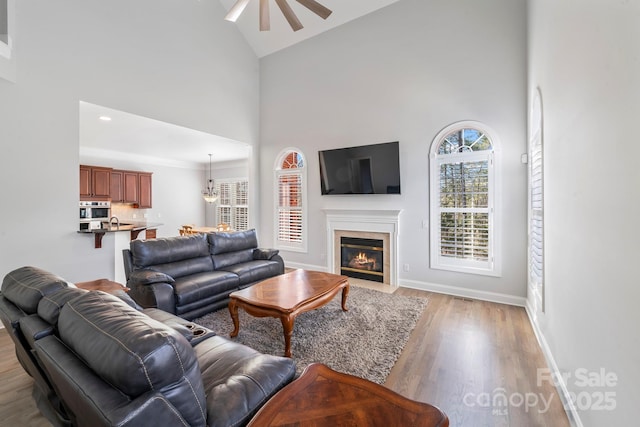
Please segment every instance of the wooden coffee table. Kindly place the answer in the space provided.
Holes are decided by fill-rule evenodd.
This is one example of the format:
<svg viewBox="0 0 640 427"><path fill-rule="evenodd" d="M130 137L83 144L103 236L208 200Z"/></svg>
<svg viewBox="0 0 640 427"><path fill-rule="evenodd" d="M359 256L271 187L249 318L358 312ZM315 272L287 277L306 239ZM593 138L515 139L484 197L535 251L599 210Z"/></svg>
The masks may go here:
<svg viewBox="0 0 640 427"><path fill-rule="evenodd" d="M347 311L346 302L349 291L349 279L345 276L315 271L310 271L298 269L285 274L273 277L241 290L230 294L229 309L235 329L231 332L230 337L237 337L239 329L238 307L242 307L248 314L257 317L271 317L280 318L283 328L285 343L285 357L291 357L291 338L293 330L294 321L297 315L320 307L328 303L342 289L342 310Z"/></svg>
<svg viewBox="0 0 640 427"><path fill-rule="evenodd" d="M445 427L449 425L448 417L438 408L432 405L408 399L382 386L361 378L337 372L321 364L310 364L299 378L282 389L261 408L248 425L248 427L304 426L325 427L343 426L392 427Z"/></svg>

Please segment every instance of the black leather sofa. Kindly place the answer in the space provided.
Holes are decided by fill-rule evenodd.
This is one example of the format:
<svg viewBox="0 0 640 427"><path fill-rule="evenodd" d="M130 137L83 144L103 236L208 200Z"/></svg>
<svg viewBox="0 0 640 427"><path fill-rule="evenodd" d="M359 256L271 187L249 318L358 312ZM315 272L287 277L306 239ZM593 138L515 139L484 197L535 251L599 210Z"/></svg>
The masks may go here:
<svg viewBox="0 0 640 427"><path fill-rule="evenodd" d="M177 315L186 319L193 319L227 306L230 292L250 286L259 281L284 273L284 262L277 250L258 248L256 231L253 229L239 232L221 232L145 240L135 240L130 242L130 248L123 251L127 287L131 288L130 294L137 303L144 307L154 307Z"/></svg>
<svg viewBox="0 0 640 427"><path fill-rule="evenodd" d="M7 274L3 281L0 296L0 317L15 343L17 359L34 379L34 397L41 411L56 426L244 426L263 404L295 376L295 362L286 358L262 354L250 348L218 336L214 332L179 317L158 309L142 309L123 292L121 298L102 292L77 289L60 277L34 267L22 267Z"/></svg>

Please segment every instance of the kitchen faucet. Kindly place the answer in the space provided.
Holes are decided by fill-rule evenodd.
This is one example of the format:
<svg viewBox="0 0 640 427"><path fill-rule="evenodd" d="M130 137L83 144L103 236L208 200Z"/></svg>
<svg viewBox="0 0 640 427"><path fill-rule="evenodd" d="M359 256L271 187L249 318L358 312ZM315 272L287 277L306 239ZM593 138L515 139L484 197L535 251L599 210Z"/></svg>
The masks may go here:
<svg viewBox="0 0 640 427"><path fill-rule="evenodd" d="M116 222L116 228L119 229L120 225L120 223L118 217L114 216L112 216L109 221L109 226L111 229L112 223L112 222L115 218Z"/></svg>

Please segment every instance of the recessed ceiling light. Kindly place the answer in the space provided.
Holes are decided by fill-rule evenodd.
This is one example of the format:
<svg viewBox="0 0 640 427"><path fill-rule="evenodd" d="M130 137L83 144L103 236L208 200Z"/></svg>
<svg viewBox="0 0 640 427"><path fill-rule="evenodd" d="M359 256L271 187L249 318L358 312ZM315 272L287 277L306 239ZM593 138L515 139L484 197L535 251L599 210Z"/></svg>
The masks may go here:
<svg viewBox="0 0 640 427"><path fill-rule="evenodd" d="M112 120L111 117L105 116L100 116L99 119L103 121L110 121Z"/></svg>

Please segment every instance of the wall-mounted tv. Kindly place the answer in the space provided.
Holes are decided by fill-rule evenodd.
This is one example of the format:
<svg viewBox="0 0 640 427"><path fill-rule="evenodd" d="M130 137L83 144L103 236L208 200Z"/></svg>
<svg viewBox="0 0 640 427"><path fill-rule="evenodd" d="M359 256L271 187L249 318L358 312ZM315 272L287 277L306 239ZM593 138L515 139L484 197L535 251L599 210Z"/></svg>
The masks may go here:
<svg viewBox="0 0 640 427"><path fill-rule="evenodd" d="M400 194L399 142L393 142L342 148L319 151L320 176L321 180L321 195L368 194Z"/></svg>

